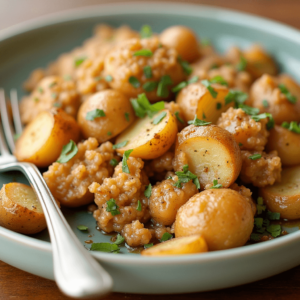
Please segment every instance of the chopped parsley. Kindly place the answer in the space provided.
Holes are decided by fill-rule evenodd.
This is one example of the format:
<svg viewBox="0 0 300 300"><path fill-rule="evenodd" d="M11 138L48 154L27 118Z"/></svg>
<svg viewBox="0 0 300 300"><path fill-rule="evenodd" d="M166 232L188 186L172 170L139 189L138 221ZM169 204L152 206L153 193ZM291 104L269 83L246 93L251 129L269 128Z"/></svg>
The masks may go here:
<svg viewBox="0 0 300 300"><path fill-rule="evenodd" d="M164 242L173 238L173 235L167 232L165 232L160 240L160 242Z"/></svg>
<svg viewBox="0 0 300 300"><path fill-rule="evenodd" d="M230 90L228 94L225 97L225 105L230 104L228 103L234 102L237 107L239 104L243 104L248 98L248 94L245 93L241 91L234 90Z"/></svg>
<svg viewBox="0 0 300 300"><path fill-rule="evenodd" d="M186 183L192 180L195 185L196 185L197 189L200 189L200 185L198 177L194 174L189 171L189 167L188 165L184 165L183 167L183 171L178 171L174 173L178 176L178 181L174 184L175 186L181 188L181 183Z"/></svg>
<svg viewBox="0 0 300 300"><path fill-rule="evenodd" d="M239 146L242 147L244 145L241 143L239 143Z"/></svg>
<svg viewBox="0 0 300 300"><path fill-rule="evenodd" d="M172 87L172 92L177 93L175 92L179 92L179 91L187 86L187 82L186 81L182 81L184 82L181 82L173 88Z"/></svg>
<svg viewBox="0 0 300 300"><path fill-rule="evenodd" d="M119 253L120 249L117 244L103 243L93 243L91 246L90 250L93 251L98 251L110 253Z"/></svg>
<svg viewBox="0 0 300 300"><path fill-rule="evenodd" d="M72 79L71 75L66 75L63 77L65 81L68 81Z"/></svg>
<svg viewBox="0 0 300 300"><path fill-rule="evenodd" d="M52 82L50 85L49 83L49 88L51 88L55 86L56 84L57 86L57 82L53 81L55 82Z"/></svg>
<svg viewBox="0 0 300 300"><path fill-rule="evenodd" d="M106 75L105 77L105 81L110 82L114 79L113 78L111 75Z"/></svg>
<svg viewBox="0 0 300 300"><path fill-rule="evenodd" d="M140 31L140 34L141 38L148 38L152 36L152 28L148 25L143 25Z"/></svg>
<svg viewBox="0 0 300 300"><path fill-rule="evenodd" d="M115 199L112 198L105 203L107 204L106 211L111 213L112 216L118 215L122 213L118 210L119 206L116 204Z"/></svg>
<svg viewBox="0 0 300 300"><path fill-rule="evenodd" d="M163 76L162 76L158 84L157 92L157 96L161 97L165 97L164 98L169 96L169 91L168 86L173 84L173 82L170 76L169 75L165 75Z"/></svg>
<svg viewBox="0 0 300 300"><path fill-rule="evenodd" d="M77 154L78 150L78 149L74 141L73 140L69 140L71 141L67 144L63 146L61 154L57 161L59 163L65 163L67 162Z"/></svg>
<svg viewBox="0 0 300 300"><path fill-rule="evenodd" d="M123 155L122 164L122 170L125 174L126 173L130 174L130 171L128 166L127 161L130 155L133 151L133 149L128 149L130 150L126 150Z"/></svg>
<svg viewBox="0 0 300 300"><path fill-rule="evenodd" d="M36 103L40 101L39 98L35 97L34 99L34 103L35 101Z"/></svg>
<svg viewBox="0 0 300 300"><path fill-rule="evenodd" d="M253 154L253 155L248 157L249 159L254 160L260 159L262 156L261 154L257 153L258 154Z"/></svg>
<svg viewBox="0 0 300 300"><path fill-rule="evenodd" d="M213 98L216 98L218 94L218 92L216 92L212 86L211 87L210 81L206 80L202 80L201 82L208 90Z"/></svg>
<svg viewBox="0 0 300 300"><path fill-rule="evenodd" d="M177 119L180 123L184 124L184 122L182 118L181 118L179 114L180 114L179 111L176 111L174 114Z"/></svg>
<svg viewBox="0 0 300 300"><path fill-rule="evenodd" d="M55 107L61 108L59 107L63 106L60 104L62 103L56 102L52 105Z"/></svg>
<svg viewBox="0 0 300 300"><path fill-rule="evenodd" d="M263 199L262 197L258 197L257 202L257 206L256 204L257 210L257 214L261 214L264 210L265 212L266 206L262 204L264 204Z"/></svg>
<svg viewBox="0 0 300 300"><path fill-rule="evenodd" d="M244 56L240 56L240 60L236 67L238 71L244 71L246 69L247 65L247 61Z"/></svg>
<svg viewBox="0 0 300 300"><path fill-rule="evenodd" d="M125 115L124 113L126 121L129 122L130 120L130 114L127 112L125 112Z"/></svg>
<svg viewBox="0 0 300 300"><path fill-rule="evenodd" d="M94 109L94 110L87 112L86 116L86 120L92 121L96 118L100 117L104 117L106 116L103 110L99 109Z"/></svg>
<svg viewBox="0 0 300 300"><path fill-rule="evenodd" d="M75 66L76 67L80 66L86 59L86 57L80 57L76 58L74 62Z"/></svg>
<svg viewBox="0 0 300 300"><path fill-rule="evenodd" d="M263 119L268 118L269 118L269 120L267 124L266 125L266 126L268 130L272 129L275 125L275 122L273 118L272 114L268 113L262 113L264 114L254 115L252 116L252 120L253 119L257 122L258 122Z"/></svg>
<svg viewBox="0 0 300 300"><path fill-rule="evenodd" d="M270 220L280 220L280 213L267 211L266 214L267 218Z"/></svg>
<svg viewBox="0 0 300 300"><path fill-rule="evenodd" d="M136 77L132 76L129 77L129 82L133 87L138 88L140 87L140 83L138 79Z"/></svg>
<svg viewBox="0 0 300 300"><path fill-rule="evenodd" d="M150 182L149 184L144 192L144 195L148 198L150 198L152 191L152 186Z"/></svg>
<svg viewBox="0 0 300 300"><path fill-rule="evenodd" d="M273 236L271 237L275 237L273 238L280 236L280 235L282 231L281 225L277 224L272 224L268 226L267 226L266 230Z"/></svg>
<svg viewBox="0 0 300 300"><path fill-rule="evenodd" d="M51 96L53 99L57 98L57 93L52 93Z"/></svg>
<svg viewBox="0 0 300 300"><path fill-rule="evenodd" d="M269 104L267 100L265 98L263 101L262 99L262 104L265 108L269 107Z"/></svg>
<svg viewBox="0 0 300 300"><path fill-rule="evenodd" d="M116 239L113 243L113 244L117 245L121 245L120 244L124 243L125 240L123 236L119 234L118 233Z"/></svg>
<svg viewBox="0 0 300 300"><path fill-rule="evenodd" d="M209 80L210 83L215 83L220 84L226 86L228 86L228 83L222 76L218 75Z"/></svg>
<svg viewBox="0 0 300 300"><path fill-rule="evenodd" d="M289 123L287 122L283 122L281 126L289 130L290 131L295 133L300 134L300 128L299 124L296 123L298 122L293 121Z"/></svg>
<svg viewBox="0 0 300 300"><path fill-rule="evenodd" d="M203 113L202 115L203 119L206 119L206 116L204 112Z"/></svg>
<svg viewBox="0 0 300 300"><path fill-rule="evenodd" d="M87 231L88 229L88 227L84 225L78 225L77 228L78 229L81 231Z"/></svg>
<svg viewBox="0 0 300 300"><path fill-rule="evenodd" d="M158 82L152 81L148 82L147 82L143 85L143 89L147 92L150 92L156 89L158 85Z"/></svg>
<svg viewBox="0 0 300 300"><path fill-rule="evenodd" d="M222 103L218 102L216 104L216 109L219 110L222 108Z"/></svg>
<svg viewBox="0 0 300 300"><path fill-rule="evenodd" d="M163 111L165 112L163 112L156 117L154 118L153 123L155 125L159 124L166 116L167 114L167 112Z"/></svg>
<svg viewBox="0 0 300 300"><path fill-rule="evenodd" d="M110 165L114 167L118 165L118 163L117 159L114 158L110 160Z"/></svg>
<svg viewBox="0 0 300 300"><path fill-rule="evenodd" d="M199 79L199 76L194 76L188 80L187 83L188 84L196 83Z"/></svg>
<svg viewBox="0 0 300 300"><path fill-rule="evenodd" d="M189 121L188 120L188 124L198 126L205 126L210 124L213 122L208 122L201 120L197 118L197 115L195 115L194 119Z"/></svg>
<svg viewBox="0 0 300 300"><path fill-rule="evenodd" d="M149 248L153 246L153 243L149 243L151 244L145 244L144 247L145 249Z"/></svg>
<svg viewBox="0 0 300 300"><path fill-rule="evenodd" d="M217 189L222 188L222 184L220 184L219 185L218 180L213 180L213 187L212 185L211 189Z"/></svg>
<svg viewBox="0 0 300 300"><path fill-rule="evenodd" d="M240 104L239 103L238 108L241 108L246 114L251 115L253 116L258 114L259 113L259 109L254 107L251 107L247 105L243 104Z"/></svg>
<svg viewBox="0 0 300 300"><path fill-rule="evenodd" d="M185 74L186 73L188 75L190 75L192 73L193 69L189 64L187 61L182 60L182 58L180 57L178 57L178 61L182 68Z"/></svg>
<svg viewBox="0 0 300 300"><path fill-rule="evenodd" d="M128 140L126 140L117 144L113 145L113 149L118 149L126 146L128 142Z"/></svg>
<svg viewBox="0 0 300 300"><path fill-rule="evenodd" d="M109 130L107 133L108 136L111 136L112 134L111 130L110 132Z"/></svg>
<svg viewBox="0 0 300 300"><path fill-rule="evenodd" d="M132 55L135 56L139 56L150 57L154 54L153 53L151 50L147 49L142 49L137 51Z"/></svg>
<svg viewBox="0 0 300 300"><path fill-rule="evenodd" d="M153 76L151 66L145 66L143 69L144 74L147 79L153 78L151 77Z"/></svg>
<svg viewBox="0 0 300 300"><path fill-rule="evenodd" d="M140 200L138 200L138 202L136 210L138 211L142 211L142 206Z"/></svg>
<svg viewBox="0 0 300 300"><path fill-rule="evenodd" d="M42 87L38 87L38 91L42 94L44 91Z"/></svg>
<svg viewBox="0 0 300 300"><path fill-rule="evenodd" d="M280 90L280 92L286 96L287 100L293 104L295 104L297 102L297 98L293 95L290 92L284 84L279 84L278 87Z"/></svg>
<svg viewBox="0 0 300 300"><path fill-rule="evenodd" d="M131 99L131 103L134 109L136 116L142 118L147 114L151 119L155 113L165 108L164 103L163 101L157 102L154 104L150 104L150 103L145 94L143 93L144 94L139 94L137 99Z"/></svg>

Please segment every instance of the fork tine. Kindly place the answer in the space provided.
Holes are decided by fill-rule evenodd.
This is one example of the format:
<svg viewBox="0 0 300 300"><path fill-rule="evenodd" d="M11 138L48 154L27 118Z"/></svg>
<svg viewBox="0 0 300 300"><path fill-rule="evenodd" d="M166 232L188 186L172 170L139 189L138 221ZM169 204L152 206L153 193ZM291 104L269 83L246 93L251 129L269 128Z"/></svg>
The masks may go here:
<svg viewBox="0 0 300 300"><path fill-rule="evenodd" d="M4 156L10 155L10 153L5 140L2 128L1 119L0 122L0 153L3 157ZM0 103L4 102L3 101L3 98L5 102L5 99L4 90L2 89L0 89ZM0 117L2 114L2 109L0 105Z"/></svg>
<svg viewBox="0 0 300 300"><path fill-rule="evenodd" d="M10 96L12 109L13 119L15 127L15 131L17 135L20 135L22 133L23 129L20 116L18 98L17 91L16 89L12 89L10 92Z"/></svg>
<svg viewBox="0 0 300 300"><path fill-rule="evenodd" d="M5 94L3 89L0 89L0 113L3 126L4 134L6 138L8 145L12 153L15 147L12 131L8 116L6 103L5 100Z"/></svg>

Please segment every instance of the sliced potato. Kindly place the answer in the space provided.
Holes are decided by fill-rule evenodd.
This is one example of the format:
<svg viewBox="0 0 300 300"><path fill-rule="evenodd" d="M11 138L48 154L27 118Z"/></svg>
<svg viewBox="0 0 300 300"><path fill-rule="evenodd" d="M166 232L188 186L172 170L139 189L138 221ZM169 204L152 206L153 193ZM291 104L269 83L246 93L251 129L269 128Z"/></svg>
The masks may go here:
<svg viewBox="0 0 300 300"><path fill-rule="evenodd" d="M270 211L280 213L281 218L286 219L292 220L300 218L300 166L291 167L283 169L281 182L275 184L271 186L267 186L260 189L260 194L263 198L265 203Z"/></svg>
<svg viewBox="0 0 300 300"><path fill-rule="evenodd" d="M20 233L27 234L34 234L40 232L46 228L46 222L45 217L40 204L32 188L31 187L21 183L17 183L13 182L15 183L10 183L3 186L0 192L0 225L6 228Z"/></svg>
<svg viewBox="0 0 300 300"><path fill-rule="evenodd" d="M175 153L175 162L174 166L176 171L181 171L184 164L188 164L190 171L198 176L200 183L202 189L210 188L215 180L224 187L229 187L237 178L241 170L242 164L241 153L233 135L226 130L215 125L199 126L190 125L184 129L178 134ZM181 158L185 155L185 160ZM180 160L184 161L181 165Z"/></svg>
<svg viewBox="0 0 300 300"><path fill-rule="evenodd" d="M271 131L270 129L270 134L266 148L268 152L275 150L278 152L278 155L281 159L282 164L285 166L291 166L295 165L300 164L300 157L299 153L300 145L300 134L295 133L281 126L276 125Z"/></svg>
<svg viewBox="0 0 300 300"><path fill-rule="evenodd" d="M53 163L59 156L63 146L67 144L71 139L76 143L79 139L79 128L74 118L65 113L62 109L53 109L51 110L42 112L31 122L27 126L20 137L17 141L14 154L19 161L30 162L39 167L46 167Z"/></svg>
<svg viewBox="0 0 300 300"><path fill-rule="evenodd" d="M164 154L172 145L176 139L176 135L178 131L177 126L176 119L172 113L166 109L159 112L152 118L146 117L137 120L120 135L116 140L116 144L127 141L127 145L123 147L116 150L118 153L122 154L129 149L134 149L130 156L145 159L154 159ZM153 120L162 114L165 114L165 116L157 125L153 124Z"/></svg>
<svg viewBox="0 0 300 300"><path fill-rule="evenodd" d="M140 253L145 256L157 256L178 255L182 255L199 253L208 252L208 248L205 239L200 235L194 235L190 236L178 238L175 238L162 243L156 245L150 248L144 250Z"/></svg>
<svg viewBox="0 0 300 300"><path fill-rule="evenodd" d="M225 105L225 97L229 91L226 87L218 84L212 84L211 87L218 93L215 99L207 88L201 83L197 82L189 85L185 88L181 90L176 99L177 104L178 103L182 110L185 121L193 120L196 114L199 119L211 122L216 123L221 114L226 111L229 107L233 106L233 102Z"/></svg>

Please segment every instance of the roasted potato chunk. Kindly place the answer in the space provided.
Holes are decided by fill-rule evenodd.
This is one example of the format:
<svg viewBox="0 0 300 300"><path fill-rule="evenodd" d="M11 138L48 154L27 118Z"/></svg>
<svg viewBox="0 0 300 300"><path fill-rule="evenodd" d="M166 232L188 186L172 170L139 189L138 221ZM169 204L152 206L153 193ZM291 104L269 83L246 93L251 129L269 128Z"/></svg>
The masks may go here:
<svg viewBox="0 0 300 300"><path fill-rule="evenodd" d="M39 167L47 167L58 158L64 145L68 143L71 140L77 142L79 138L79 128L74 118L67 114L61 109L54 109L42 112L30 123L29 123L16 143L14 154L19 161L30 162Z"/></svg>
<svg viewBox="0 0 300 300"><path fill-rule="evenodd" d="M150 248L146 249L141 252L141 255L148 256L157 256L178 255L182 255L200 253L208 252L208 248L204 238L200 235L193 235L187 237L175 238L162 243L156 245Z"/></svg>
<svg viewBox="0 0 300 300"><path fill-rule="evenodd" d="M240 172L242 164L241 153L239 148L232 134L226 130L215 125L201 126L190 125L183 130L178 134L176 145L174 168L177 172L182 170L183 165L188 164L190 171L198 176L200 183L202 189L210 188L215 180L224 187L229 187L237 178Z"/></svg>
<svg viewBox="0 0 300 300"><path fill-rule="evenodd" d="M12 182L14 183L4 184L0 192L0 226L2 226L13 231L25 234L34 234L39 232L43 230L47 227L45 217L42 208L36 195L31 187L21 183Z"/></svg>
<svg viewBox="0 0 300 300"><path fill-rule="evenodd" d="M282 178L280 182L278 182L271 186L267 186L260 189L260 194L263 198L265 203L270 211L280 213L280 217L284 219L294 220L300 218L300 166L296 166L283 169L282 174Z"/></svg>
<svg viewBox="0 0 300 300"><path fill-rule="evenodd" d="M154 159L164 154L172 145L176 139L177 129L176 119L172 113L169 110L165 109L156 114L153 118L147 116L143 118L138 119L117 138L116 143L118 144L123 142L127 145L116 150L118 153L123 154L126 150L133 149L131 156L146 159ZM156 119L162 117L158 124L154 124Z"/></svg>
<svg viewBox="0 0 300 300"><path fill-rule="evenodd" d="M195 195L185 204L178 210L175 223L175 236L180 237L198 234L202 235L207 243L209 251L228 249L241 246L246 243L253 229L254 220L251 206L246 198L236 191L229 189L214 189L204 191Z"/></svg>

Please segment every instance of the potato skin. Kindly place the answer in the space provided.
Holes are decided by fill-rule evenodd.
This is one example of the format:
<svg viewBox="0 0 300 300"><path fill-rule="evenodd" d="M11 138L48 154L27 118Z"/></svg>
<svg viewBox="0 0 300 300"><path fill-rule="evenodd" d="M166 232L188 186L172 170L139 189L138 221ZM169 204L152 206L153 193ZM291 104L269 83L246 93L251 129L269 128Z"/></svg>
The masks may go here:
<svg viewBox="0 0 300 300"><path fill-rule="evenodd" d="M190 125L182 130L177 136L177 139L175 151L175 160L174 167L175 171L181 171L182 166L180 163L176 163L176 159L180 158L185 152L187 160L186 162L189 166L191 171L197 175L200 181L201 189L211 187L213 180L209 182L202 176L203 172L210 172L210 170L200 169L199 166L203 158L206 154L203 149L194 149L193 144L198 141L205 142L207 147L207 142L211 141L213 143L207 154L216 147L227 150L227 154L230 158L227 160L225 165L221 166L222 168L231 169L231 173L228 178L222 177L222 173L220 170L216 171L220 166L218 165L214 165L210 168L217 174L213 179L219 179L219 182L225 187L229 187L237 178L241 170L242 164L241 152L232 134L226 130L216 125L198 126ZM193 148L195 153L191 157L191 154L187 155L186 149L190 148ZM197 155L197 163L193 162L194 159ZM213 157L210 164L214 163Z"/></svg>
<svg viewBox="0 0 300 300"><path fill-rule="evenodd" d="M254 221L252 210L250 205L246 198L245 198L237 192L230 189L212 189L201 192L195 195L184 205L178 210L175 223L175 236L178 237L188 236L201 233L206 241L210 251L228 249L244 245L247 241L253 229Z"/></svg>
<svg viewBox="0 0 300 300"><path fill-rule="evenodd" d="M283 219L294 220L300 218L300 166L296 166L283 169L281 182L275 184L271 186L260 188L259 193L261 197L263 197L265 203L267 207L270 211L280 213L280 217Z"/></svg>
<svg viewBox="0 0 300 300"><path fill-rule="evenodd" d="M295 165L300 164L300 157L299 153L300 145L300 135L280 126L276 125L271 131L270 129L270 134L266 148L268 152L275 150L278 152L278 155L281 159L282 164L285 166L291 166Z"/></svg>
<svg viewBox="0 0 300 300"><path fill-rule="evenodd" d="M99 143L102 143L117 135L129 126L134 121L135 117L133 109L129 100L125 95L118 91L112 90L104 90L95 94L85 101L81 106L78 113L78 123L84 138L95 137ZM99 109L103 110L106 116L96 118L92 121L86 120L86 116L89 111L96 110L94 109ZM126 120L125 113L129 113L129 121Z"/></svg>
<svg viewBox="0 0 300 300"><path fill-rule="evenodd" d="M162 44L171 48L175 48L182 59L191 62L195 61L199 56L199 48L197 38L194 32L190 28L183 26L173 26L166 29L162 32L160 36L160 40Z"/></svg>
<svg viewBox="0 0 300 300"><path fill-rule="evenodd" d="M43 212L38 212L36 208L29 209L13 201L10 196L10 193L12 193L16 185L24 189L30 189L32 188L24 184L16 183L10 183L3 186L0 192L0 226L2 226L13 231L25 234L34 234L39 232L43 230L47 227L45 217Z"/></svg>
<svg viewBox="0 0 300 300"><path fill-rule="evenodd" d="M52 108L51 110L42 112L25 128L20 138L17 140L15 149L14 154L19 161L28 162L32 163L39 167L46 167L55 161L59 157L63 147L65 145L72 139L75 143L79 140L80 131L79 133L79 128L74 118L67 114L61 109ZM24 156L23 148L25 143L27 143L26 139L32 139L32 143L34 143L35 137L31 135L34 131L35 123L38 118L45 118L51 118L53 119L51 132L45 143L41 146L39 150L32 154L28 156Z"/></svg>

